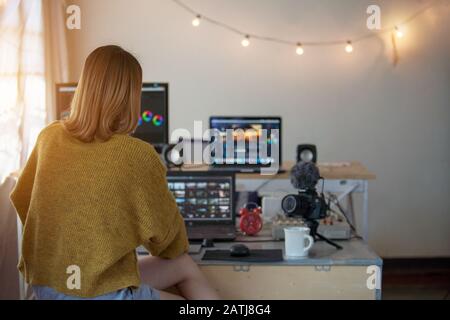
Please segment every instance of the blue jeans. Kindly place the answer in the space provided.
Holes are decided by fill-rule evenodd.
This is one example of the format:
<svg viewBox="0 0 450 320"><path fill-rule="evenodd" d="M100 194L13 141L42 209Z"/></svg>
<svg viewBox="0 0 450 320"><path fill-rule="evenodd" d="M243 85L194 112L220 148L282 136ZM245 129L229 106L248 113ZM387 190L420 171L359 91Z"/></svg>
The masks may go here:
<svg viewBox="0 0 450 320"><path fill-rule="evenodd" d="M158 291L143 283L139 288L126 288L107 294L91 298L84 298L75 296L71 296L63 294L58 292L52 288L44 286L33 286L33 291L35 296L37 300L160 300L160 295Z"/></svg>

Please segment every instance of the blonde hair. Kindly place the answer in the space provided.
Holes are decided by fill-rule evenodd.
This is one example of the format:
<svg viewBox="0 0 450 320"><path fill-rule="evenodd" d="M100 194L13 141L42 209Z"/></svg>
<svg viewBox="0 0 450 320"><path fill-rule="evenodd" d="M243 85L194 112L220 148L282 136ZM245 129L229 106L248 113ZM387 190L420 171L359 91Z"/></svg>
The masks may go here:
<svg viewBox="0 0 450 320"><path fill-rule="evenodd" d="M141 66L135 57L120 47L111 45L97 48L87 57L71 106L71 112L69 118L63 122L66 129L75 137L84 142L91 142L96 139L107 141L115 134L126 134L134 132L138 124L141 100L142 74Z"/></svg>

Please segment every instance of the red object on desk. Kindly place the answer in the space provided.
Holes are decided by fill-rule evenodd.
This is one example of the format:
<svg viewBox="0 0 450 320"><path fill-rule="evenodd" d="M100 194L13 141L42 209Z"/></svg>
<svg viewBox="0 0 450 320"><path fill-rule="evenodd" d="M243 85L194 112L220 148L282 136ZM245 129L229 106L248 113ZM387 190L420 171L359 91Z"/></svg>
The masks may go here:
<svg viewBox="0 0 450 320"><path fill-rule="evenodd" d="M261 215L262 212L261 207L254 203L247 203L240 211L240 228L243 233L250 236L256 235L262 228L263 222Z"/></svg>

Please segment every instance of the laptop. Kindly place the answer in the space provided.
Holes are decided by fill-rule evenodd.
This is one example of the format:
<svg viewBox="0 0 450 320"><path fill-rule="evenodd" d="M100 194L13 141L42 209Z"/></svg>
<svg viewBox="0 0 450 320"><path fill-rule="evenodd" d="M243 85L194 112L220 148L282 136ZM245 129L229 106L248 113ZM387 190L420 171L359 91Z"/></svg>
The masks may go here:
<svg viewBox="0 0 450 320"><path fill-rule="evenodd" d="M275 165L280 169L282 163L281 136L282 122L281 117L241 117L219 116L212 116L209 120L210 128L216 131L213 140L220 139L223 144L223 150L221 155L213 152L212 159L211 170L217 170L239 172L260 172L262 168L267 167L267 168ZM277 172L282 172L278 168Z"/></svg>
<svg viewBox="0 0 450 320"><path fill-rule="evenodd" d="M185 222L189 240L202 240L206 239L217 240L233 240L236 236L234 203L235 179L234 174L230 172L188 171L169 171L167 175L168 186L174 197Z"/></svg>

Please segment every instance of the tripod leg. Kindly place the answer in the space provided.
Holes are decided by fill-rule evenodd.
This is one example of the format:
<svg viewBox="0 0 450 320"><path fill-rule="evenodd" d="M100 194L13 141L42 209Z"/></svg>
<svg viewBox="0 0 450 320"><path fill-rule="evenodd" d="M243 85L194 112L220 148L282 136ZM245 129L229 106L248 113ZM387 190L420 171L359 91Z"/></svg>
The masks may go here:
<svg viewBox="0 0 450 320"><path fill-rule="evenodd" d="M320 239L333 246L339 250L342 250L343 248L343 247L327 238L320 234L316 232L315 235Z"/></svg>

